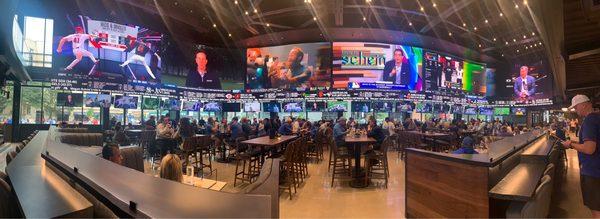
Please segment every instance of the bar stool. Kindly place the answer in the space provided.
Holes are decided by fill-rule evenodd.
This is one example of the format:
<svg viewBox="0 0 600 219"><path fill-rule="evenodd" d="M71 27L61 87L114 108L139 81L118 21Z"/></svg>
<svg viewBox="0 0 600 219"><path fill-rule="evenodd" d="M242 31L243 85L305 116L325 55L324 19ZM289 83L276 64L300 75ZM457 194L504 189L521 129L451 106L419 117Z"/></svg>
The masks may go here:
<svg viewBox="0 0 600 219"><path fill-rule="evenodd" d="M333 187L333 184L335 179L337 175L344 175L350 177L351 175L350 160L353 159L353 155L352 155L347 151L349 150L339 150L337 144L333 144L331 148L332 152L333 167L332 174L331 187Z"/></svg>
<svg viewBox="0 0 600 219"><path fill-rule="evenodd" d="M383 141L379 150L372 150L372 152L366 154L365 158L366 172L365 182L368 186L369 179L385 179L385 188L387 188L388 182L389 172L387 154L388 150L390 146L393 142L393 137L386 137L384 141ZM376 164L372 164L372 162L377 162ZM382 171L384 172L377 172Z"/></svg>
<svg viewBox="0 0 600 219"><path fill-rule="evenodd" d="M240 137L235 140L234 144L237 149L234 158L236 162L235 174L234 179L234 188L237 184L238 179L242 182L252 183L253 179L255 179L260 173L259 167L260 163L260 153L255 152L251 150L249 152L240 142L246 139L244 137Z"/></svg>

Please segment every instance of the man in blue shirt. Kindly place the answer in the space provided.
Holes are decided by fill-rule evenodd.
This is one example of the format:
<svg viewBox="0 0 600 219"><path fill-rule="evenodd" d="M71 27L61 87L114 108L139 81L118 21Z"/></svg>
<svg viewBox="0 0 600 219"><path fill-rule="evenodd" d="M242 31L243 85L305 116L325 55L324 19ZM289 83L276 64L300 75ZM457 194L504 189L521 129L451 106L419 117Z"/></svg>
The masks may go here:
<svg viewBox="0 0 600 219"><path fill-rule="evenodd" d="M346 135L348 132L346 129L346 119L342 117L338 119L338 122L334 125L333 132L335 143L338 147L346 146L345 145L345 139Z"/></svg>
<svg viewBox="0 0 600 219"><path fill-rule="evenodd" d="M478 154L478 152L474 150L474 146L475 142L471 136L466 136L463 140L460 148L452 152L454 154Z"/></svg>
<svg viewBox="0 0 600 219"><path fill-rule="evenodd" d="M580 178L582 194L584 203L592 212L593 218L600 218L600 153L597 149L597 145L600 137L600 113L593 111L592 103L588 97L584 95L577 95L572 99L572 103L569 108L574 108L578 115L584 119L580 130L578 143L571 142L570 140L561 142L566 149L570 148L576 150L578 154L580 166Z"/></svg>
<svg viewBox="0 0 600 219"><path fill-rule="evenodd" d="M282 135L292 135L292 127L291 122L292 124L292 119L288 117L286 120L286 122L280 126L278 132Z"/></svg>
<svg viewBox="0 0 600 219"><path fill-rule="evenodd" d="M230 125L231 136L231 140L235 140L237 138L241 137L245 137L242 126L238 121L238 118L234 116Z"/></svg>

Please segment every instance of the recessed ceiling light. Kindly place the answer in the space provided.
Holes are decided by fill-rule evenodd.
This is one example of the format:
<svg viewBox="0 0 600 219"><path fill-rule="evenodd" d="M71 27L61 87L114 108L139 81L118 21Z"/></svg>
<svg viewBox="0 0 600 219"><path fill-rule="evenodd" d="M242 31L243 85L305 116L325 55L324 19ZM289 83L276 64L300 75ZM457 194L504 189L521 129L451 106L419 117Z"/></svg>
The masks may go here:
<svg viewBox="0 0 600 219"><path fill-rule="evenodd" d="M433 3L432 7L433 5L433 7L437 7L436 3Z"/></svg>
<svg viewBox="0 0 600 219"><path fill-rule="evenodd" d="M477 29L477 27L472 28L476 31Z"/></svg>
<svg viewBox="0 0 600 219"><path fill-rule="evenodd" d="M176 1L175 0L174 5L178 5L178 2Z"/></svg>
<svg viewBox="0 0 600 219"><path fill-rule="evenodd" d="M216 24L212 24L214 25L212 26L216 28L217 27Z"/></svg>
<svg viewBox="0 0 600 219"><path fill-rule="evenodd" d="M192 13L193 13L193 10L190 9L189 12Z"/></svg>
<svg viewBox="0 0 600 219"><path fill-rule="evenodd" d="M237 2L239 1L235 0L234 3L235 4L237 5L239 3Z"/></svg>
<svg viewBox="0 0 600 219"><path fill-rule="evenodd" d="M516 40L517 39L513 38L513 42L516 42Z"/></svg>
<svg viewBox="0 0 600 219"><path fill-rule="evenodd" d="M270 27L270 24L268 23L265 25L268 27Z"/></svg>
<svg viewBox="0 0 600 219"><path fill-rule="evenodd" d="M248 15L248 11L245 11L245 15Z"/></svg>
<svg viewBox="0 0 600 219"><path fill-rule="evenodd" d="M466 23L463 23L463 27L466 27Z"/></svg>
<svg viewBox="0 0 600 219"><path fill-rule="evenodd" d="M410 25L408 26L412 26L413 25L412 22L407 23Z"/></svg>
<svg viewBox="0 0 600 219"><path fill-rule="evenodd" d="M233 35L229 33L228 36L231 37Z"/></svg>
<svg viewBox="0 0 600 219"><path fill-rule="evenodd" d="M489 20L485 19L485 23L488 23L488 21Z"/></svg>
<svg viewBox="0 0 600 219"><path fill-rule="evenodd" d="M363 21L366 21L366 17L363 17Z"/></svg>
<svg viewBox="0 0 600 219"><path fill-rule="evenodd" d="M532 32L532 36L535 36L535 32Z"/></svg>
<svg viewBox="0 0 600 219"><path fill-rule="evenodd" d="M523 35L523 39L526 39L526 35Z"/></svg>
<svg viewBox="0 0 600 219"><path fill-rule="evenodd" d="M478 47L481 48L482 46L483 45L479 44Z"/></svg>
<svg viewBox="0 0 600 219"><path fill-rule="evenodd" d="M315 17L313 17L313 20L316 21L318 19Z"/></svg>
<svg viewBox="0 0 600 219"><path fill-rule="evenodd" d="M518 8L520 7L516 4L515 3L515 8L519 9Z"/></svg>
<svg viewBox="0 0 600 219"><path fill-rule="evenodd" d="M517 53L520 52L518 49L516 51Z"/></svg>
<svg viewBox="0 0 600 219"><path fill-rule="evenodd" d="M493 37L493 41L496 41L498 39L494 38Z"/></svg>
<svg viewBox="0 0 600 219"><path fill-rule="evenodd" d="M452 36L452 33L450 32L447 33L449 34L447 35Z"/></svg>
<svg viewBox="0 0 600 219"><path fill-rule="evenodd" d="M420 11L424 11L424 7L420 7Z"/></svg>
<svg viewBox="0 0 600 219"><path fill-rule="evenodd" d="M508 42L506 40L505 45L508 45Z"/></svg>
<svg viewBox="0 0 600 219"><path fill-rule="evenodd" d="M502 57L504 57L504 54L501 54Z"/></svg>
<svg viewBox="0 0 600 219"><path fill-rule="evenodd" d="M499 16L502 17L503 17L503 13L500 13Z"/></svg>
<svg viewBox="0 0 600 219"><path fill-rule="evenodd" d="M257 9L253 9L255 10L252 12L257 13L258 12Z"/></svg>
<svg viewBox="0 0 600 219"><path fill-rule="evenodd" d="M525 5L529 4L528 3L527 0L524 0L523 3Z"/></svg>

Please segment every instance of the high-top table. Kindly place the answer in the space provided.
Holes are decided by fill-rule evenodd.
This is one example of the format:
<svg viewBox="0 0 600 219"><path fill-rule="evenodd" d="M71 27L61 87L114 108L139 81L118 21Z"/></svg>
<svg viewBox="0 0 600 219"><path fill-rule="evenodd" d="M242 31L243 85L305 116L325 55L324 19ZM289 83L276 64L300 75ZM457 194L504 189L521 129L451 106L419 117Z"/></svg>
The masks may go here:
<svg viewBox="0 0 600 219"><path fill-rule="evenodd" d="M240 143L250 145L248 146L255 147L260 147L261 151L263 151L267 147L281 147L281 145L285 144L297 138L299 136L291 135L282 135L284 136L279 136L272 139L268 136L264 136L255 138L240 142ZM264 158L265 157L261 156L261 163L264 162Z"/></svg>
<svg viewBox="0 0 600 219"><path fill-rule="evenodd" d="M362 147L366 147L376 142L375 138L367 137L366 135L362 135L358 137L354 136L346 135L345 140L346 144L353 147L354 153L355 165L354 163L353 179L350 183L350 186L356 188L363 188L368 186L368 183L365 183L364 177L366 176L362 169L360 164L361 150Z"/></svg>

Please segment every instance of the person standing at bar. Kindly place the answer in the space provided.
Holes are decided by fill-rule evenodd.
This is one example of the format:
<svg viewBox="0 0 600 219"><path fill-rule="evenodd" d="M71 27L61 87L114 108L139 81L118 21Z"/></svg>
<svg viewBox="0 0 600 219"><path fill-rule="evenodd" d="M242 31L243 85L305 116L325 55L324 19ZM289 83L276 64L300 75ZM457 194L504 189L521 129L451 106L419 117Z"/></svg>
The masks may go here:
<svg viewBox="0 0 600 219"><path fill-rule="evenodd" d="M562 143L563 147L567 149L573 149L577 151L580 165L580 175L581 189L584 203L592 212L593 218L600 218L600 153L597 149L600 136L600 113L593 111L592 103L588 97L584 95L577 95L572 99L572 103L569 108L574 109L579 116L583 118L583 122L580 129L579 142L575 143L570 140L564 141Z"/></svg>

